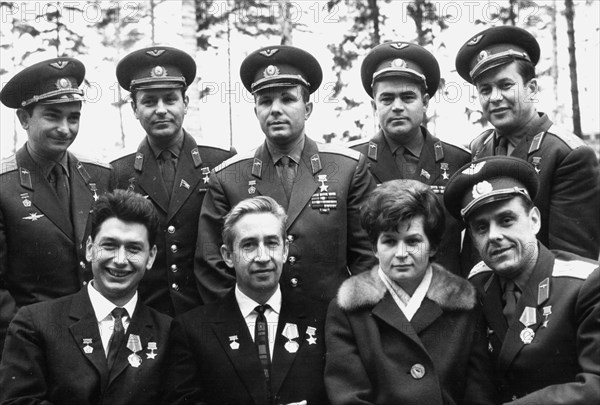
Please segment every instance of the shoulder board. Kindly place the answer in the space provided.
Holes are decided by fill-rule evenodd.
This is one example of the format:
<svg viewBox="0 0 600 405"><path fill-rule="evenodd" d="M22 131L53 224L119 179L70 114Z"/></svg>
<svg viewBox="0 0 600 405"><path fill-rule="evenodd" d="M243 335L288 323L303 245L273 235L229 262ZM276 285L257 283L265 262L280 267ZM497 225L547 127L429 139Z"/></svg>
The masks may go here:
<svg viewBox="0 0 600 405"><path fill-rule="evenodd" d="M480 144L484 145L491 141L494 130L492 129L487 129L480 134L471 141L469 147L472 151L473 149L474 151L475 145Z"/></svg>
<svg viewBox="0 0 600 405"><path fill-rule="evenodd" d="M488 272L492 272L492 269L486 265L483 261L481 261L473 267L470 272L467 278L470 279L478 274Z"/></svg>
<svg viewBox="0 0 600 405"><path fill-rule="evenodd" d="M197 144L197 147L201 149L213 149L220 150L226 152L230 152L235 151L235 149L231 147L226 147L215 145L211 145Z"/></svg>
<svg viewBox="0 0 600 405"><path fill-rule="evenodd" d="M317 145L319 152L336 154L345 156L358 161L360 157L361 153L352 149L342 146L321 143L317 143Z"/></svg>
<svg viewBox="0 0 600 405"><path fill-rule="evenodd" d="M447 141L443 140L441 142L446 146L447 146L458 149L470 155L471 153L470 149L462 145L451 143Z"/></svg>
<svg viewBox="0 0 600 405"><path fill-rule="evenodd" d="M344 145L344 146L348 148L352 148L358 146L368 143L371 140L367 138L361 138L349 142Z"/></svg>
<svg viewBox="0 0 600 405"><path fill-rule="evenodd" d="M128 153L117 158L116 158L109 163L112 165L114 165L120 162L121 161L126 160L130 158L135 158L136 152L130 152L132 153Z"/></svg>
<svg viewBox="0 0 600 405"><path fill-rule="evenodd" d="M109 169L111 169L111 165L107 163L99 161L95 159L88 157L75 154L74 155L78 161L82 163L91 164Z"/></svg>
<svg viewBox="0 0 600 405"><path fill-rule="evenodd" d="M18 165L16 159L16 155L14 154L10 156L1 160L0 173L1 174L7 173L18 169Z"/></svg>
<svg viewBox="0 0 600 405"><path fill-rule="evenodd" d="M565 129L553 124L546 133L552 134L556 136L565 142L569 148L574 149L581 147L586 145L585 142L574 134Z"/></svg>
<svg viewBox="0 0 600 405"><path fill-rule="evenodd" d="M230 158L226 160L214 168L215 173L217 173L221 171L231 165L242 161L245 160L254 158L255 150L250 150L252 151L249 151L237 154Z"/></svg>
<svg viewBox="0 0 600 405"><path fill-rule="evenodd" d="M569 277L576 278L584 280L597 268L598 268L598 264L579 260L565 261L556 259L555 262L552 274L553 277Z"/></svg>

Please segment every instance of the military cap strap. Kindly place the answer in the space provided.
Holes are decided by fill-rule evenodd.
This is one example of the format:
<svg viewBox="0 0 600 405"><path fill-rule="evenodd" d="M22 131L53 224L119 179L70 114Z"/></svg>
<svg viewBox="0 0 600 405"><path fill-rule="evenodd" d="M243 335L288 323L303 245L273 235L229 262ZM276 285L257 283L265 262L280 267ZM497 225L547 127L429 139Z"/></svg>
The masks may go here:
<svg viewBox="0 0 600 405"><path fill-rule="evenodd" d="M269 76L259 80L251 84L252 92L258 86L263 83L267 81L272 81L276 78L279 83L283 79L288 79L301 82L300 83L310 89L310 83L304 79L301 75L282 74L275 76Z"/></svg>
<svg viewBox="0 0 600 405"><path fill-rule="evenodd" d="M492 61L504 61L512 59L522 59L531 62L530 58L526 52L521 52L510 49L505 51L482 58L473 68L469 73L472 80L481 69L484 64L487 64Z"/></svg>
<svg viewBox="0 0 600 405"><path fill-rule="evenodd" d="M177 82L182 83L182 87L186 87L186 79L182 76L162 76L160 77L151 77L131 80L130 85L130 89L132 89L136 86L149 83L158 82L162 83L165 82Z"/></svg>
<svg viewBox="0 0 600 405"><path fill-rule="evenodd" d="M61 89L52 91L41 95L37 95L21 103L21 107L25 107L31 104L50 98L61 95L74 94L81 96L84 94L83 90L74 88L70 88L66 89Z"/></svg>
<svg viewBox="0 0 600 405"><path fill-rule="evenodd" d="M485 194L485 198L487 199L492 196L499 195L505 195L510 193L523 195L530 199L530 196L526 188L516 186L511 188L494 190ZM475 198L468 204L462 209L460 211L461 216L465 219L465 214L469 212L474 205L480 202L481 198Z"/></svg>
<svg viewBox="0 0 600 405"><path fill-rule="evenodd" d="M423 84L427 90L426 76L412 69L393 67L389 67L380 70L374 73L372 82L370 87L373 87L377 79L382 75L389 72L404 72L418 77L423 83Z"/></svg>

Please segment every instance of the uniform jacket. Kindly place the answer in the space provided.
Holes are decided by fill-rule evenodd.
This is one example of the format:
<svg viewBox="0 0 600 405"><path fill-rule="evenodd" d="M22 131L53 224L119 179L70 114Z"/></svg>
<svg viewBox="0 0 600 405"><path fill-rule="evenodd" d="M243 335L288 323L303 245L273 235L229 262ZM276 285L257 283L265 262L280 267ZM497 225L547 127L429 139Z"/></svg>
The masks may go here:
<svg viewBox="0 0 600 405"><path fill-rule="evenodd" d="M16 154L2 161L0 180L0 294L3 304L0 313L0 348L9 323L18 307L75 293L88 280L92 278L91 270L85 263L85 243L90 230L89 212L96 197L110 189L110 166L68 153L72 226L59 203L53 188L32 159L24 145Z"/></svg>
<svg viewBox="0 0 600 405"><path fill-rule="evenodd" d="M159 397L160 381L164 371L165 352L170 324L170 318L147 307L139 300L127 330L126 343L131 334L139 335L143 350L137 353L142 357L142 364L136 368L130 365L127 357L133 353L124 344L117 355L113 368L109 371L94 311L86 287L75 294L60 299L21 308L11 324L0 369L0 401L3 405L14 404L70 404L77 405L98 404L117 405L154 404ZM156 343L155 359L147 357L149 341ZM84 345L84 339L91 339L92 344ZM91 352L86 354L85 346L91 347Z"/></svg>
<svg viewBox="0 0 600 405"><path fill-rule="evenodd" d="M188 311L202 303L193 273L193 264L200 210L208 185L209 172L212 168L233 155L232 151L204 146L198 146L193 137L186 132L182 149L179 156L173 193L169 196L163 182L159 166L146 138L141 142L136 153L130 154L112 162L116 179L116 188L129 189L148 196L156 208L160 219L160 230L157 240L157 257L151 270L147 272L139 286L139 293L146 304L161 312L172 316Z"/></svg>
<svg viewBox="0 0 600 405"><path fill-rule="evenodd" d="M343 283L335 300L330 303L326 323L326 342L327 352L325 376L326 389L333 404L404 404L493 404L493 387L491 381L491 363L487 353L480 308L477 302L475 289L465 279L455 276L434 263L432 282L420 307L409 322L397 305L378 275L377 268L353 277Z"/></svg>
<svg viewBox="0 0 600 405"><path fill-rule="evenodd" d="M224 298L214 303L197 308L175 319L171 330L169 360L165 404L268 405L264 388L264 377L256 346L251 336L232 289ZM301 297L297 294L290 296L284 293L276 334L271 366L272 404L284 404L306 400L308 405L328 405L323 382L323 373L325 352L324 333L325 304ZM294 354L285 349L288 339L281 335L287 323L296 324L299 336L294 341L300 346ZM315 328L312 336L316 338L313 344L309 344L310 332L309 327Z"/></svg>
<svg viewBox="0 0 600 405"><path fill-rule="evenodd" d="M219 251L221 244L221 231L225 214L240 201L253 196L264 195L272 197L285 208L288 216L286 228L290 250L280 281L283 290L291 289L316 299L331 300L343 280L351 273L357 273L369 269L375 261L366 233L360 225L359 206L371 190L375 188L375 183L367 170L364 156L355 151L326 144L319 144L307 137L298 169L289 205L282 184L265 143L249 154L236 156L217 167L211 175L208 192L201 211L195 271L205 302L214 301L216 297L222 296L235 282L235 273L224 264Z"/></svg>
<svg viewBox="0 0 600 405"><path fill-rule="evenodd" d="M488 327L489 346L496 364L497 384L502 400L511 404L542 404L546 405L559 404L577 405L600 403L600 301L600 275L597 263L569 253L548 250L540 244L540 255L531 276L517 304L514 323L508 325L502 313L502 292L498 278L489 267L482 263L476 266L469 276L474 285L484 294L483 309ZM535 308L535 322L528 327L536 334L530 344L523 343L521 335L526 326L519 320L526 306ZM550 315L544 317L546 310Z"/></svg>
<svg viewBox="0 0 600 405"><path fill-rule="evenodd" d="M596 260L599 256L600 242L600 180L598 161L592 149L575 135L553 125L547 116L542 114L539 125L533 128L516 147L511 156L520 158L529 162L537 169L540 187L534 202L540 211L542 228L538 234L540 242L551 249L563 250ZM472 156L475 159L494 155L496 140L495 130L487 130L471 143Z"/></svg>
<svg viewBox="0 0 600 405"><path fill-rule="evenodd" d="M421 127L424 138L424 143L416 173L420 173L418 180L430 186L434 192L438 195L443 206L442 199L446 184L451 176L461 167L470 161L470 152L463 148L446 143L433 136L426 128ZM369 140L364 139L351 143L349 146L367 156L368 168L378 184L391 180L405 178L396 163L394 156L381 130L374 137ZM446 212L446 229L436 256L436 261L450 271L456 274L462 274L466 276L468 272L477 261L470 260L470 249L465 250L465 271L461 271L461 232L465 226ZM466 246L470 246L470 239Z"/></svg>

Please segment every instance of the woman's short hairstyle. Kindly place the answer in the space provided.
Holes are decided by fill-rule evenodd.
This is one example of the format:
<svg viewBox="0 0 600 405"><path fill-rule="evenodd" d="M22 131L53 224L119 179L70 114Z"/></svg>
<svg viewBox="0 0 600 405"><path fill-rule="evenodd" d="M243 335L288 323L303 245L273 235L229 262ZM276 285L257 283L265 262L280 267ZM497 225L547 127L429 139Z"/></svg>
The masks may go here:
<svg viewBox="0 0 600 405"><path fill-rule="evenodd" d="M439 245L445 229L445 214L441 203L430 187L418 181L401 179L385 182L374 190L361 208L361 224L366 231L372 245L376 246L379 236L382 232L397 231L399 224L419 216L423 217L423 224L425 233L432 248L436 249Z"/></svg>
<svg viewBox="0 0 600 405"><path fill-rule="evenodd" d="M225 217L222 233L222 239L227 249L231 251L233 248L233 243L235 239L233 228L238 221L246 214L265 213L273 214L279 221L281 225L281 235L284 240L286 237L286 226L287 216L283 207L270 197L266 196L259 196L243 200L233 207Z"/></svg>
<svg viewBox="0 0 600 405"><path fill-rule="evenodd" d="M143 225L147 228L149 244L151 248L155 243L158 231L159 223L158 215L151 201L145 198L140 194L132 191L116 189L112 192L101 195L94 204L91 216L91 238L95 238L103 222L111 218L116 218L124 222L129 222Z"/></svg>

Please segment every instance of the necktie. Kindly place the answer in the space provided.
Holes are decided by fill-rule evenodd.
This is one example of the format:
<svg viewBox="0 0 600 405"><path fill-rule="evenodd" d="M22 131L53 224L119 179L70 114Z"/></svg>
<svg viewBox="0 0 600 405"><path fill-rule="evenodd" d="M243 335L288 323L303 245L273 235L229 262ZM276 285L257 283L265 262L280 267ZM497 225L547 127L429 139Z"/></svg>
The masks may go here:
<svg viewBox="0 0 600 405"><path fill-rule="evenodd" d="M419 180L419 173L417 173L418 166L419 162L419 158L413 155L407 148L403 147L399 147L396 151L396 162L400 164L399 166L402 176L402 178L407 179Z"/></svg>
<svg viewBox="0 0 600 405"><path fill-rule="evenodd" d="M265 388L268 398L268 402L270 402L271 396L270 367L270 353L268 337L268 327L265 315L264 314L266 310L271 307L268 305L258 305L255 309L258 315L255 324L255 342L257 346L260 361L262 365L265 378Z"/></svg>
<svg viewBox="0 0 600 405"><path fill-rule="evenodd" d="M502 136L498 136L497 143L497 145L495 149L495 155L500 156L506 156L508 153L507 146L508 148L508 140L506 137Z"/></svg>
<svg viewBox="0 0 600 405"><path fill-rule="evenodd" d="M50 182L53 186L61 206L64 210L70 222L70 210L69 189L68 178L65 173L63 167L58 162L53 168L50 174Z"/></svg>
<svg viewBox="0 0 600 405"><path fill-rule="evenodd" d="M503 314L509 325L513 323L516 309L517 303L520 297L520 291L512 279L507 279L504 288L504 292L502 297L504 304L503 310Z"/></svg>
<svg viewBox="0 0 600 405"><path fill-rule="evenodd" d="M291 194L293 188L293 184L295 179L295 162L287 156L283 156L279 161L282 167L281 175L282 181L284 188L288 201L290 200Z"/></svg>
<svg viewBox="0 0 600 405"><path fill-rule="evenodd" d="M169 195L172 192L175 179L176 167L176 163L175 156L168 150L163 150L160 156L161 158L161 165L160 165L162 177Z"/></svg>
<svg viewBox="0 0 600 405"><path fill-rule="evenodd" d="M113 332L109 341L108 348L108 353L107 358L108 368L111 369L113 365L120 347L121 347L125 338L125 331L122 320L123 317L128 315L126 309L122 308L116 307L111 313L114 319L114 323Z"/></svg>

